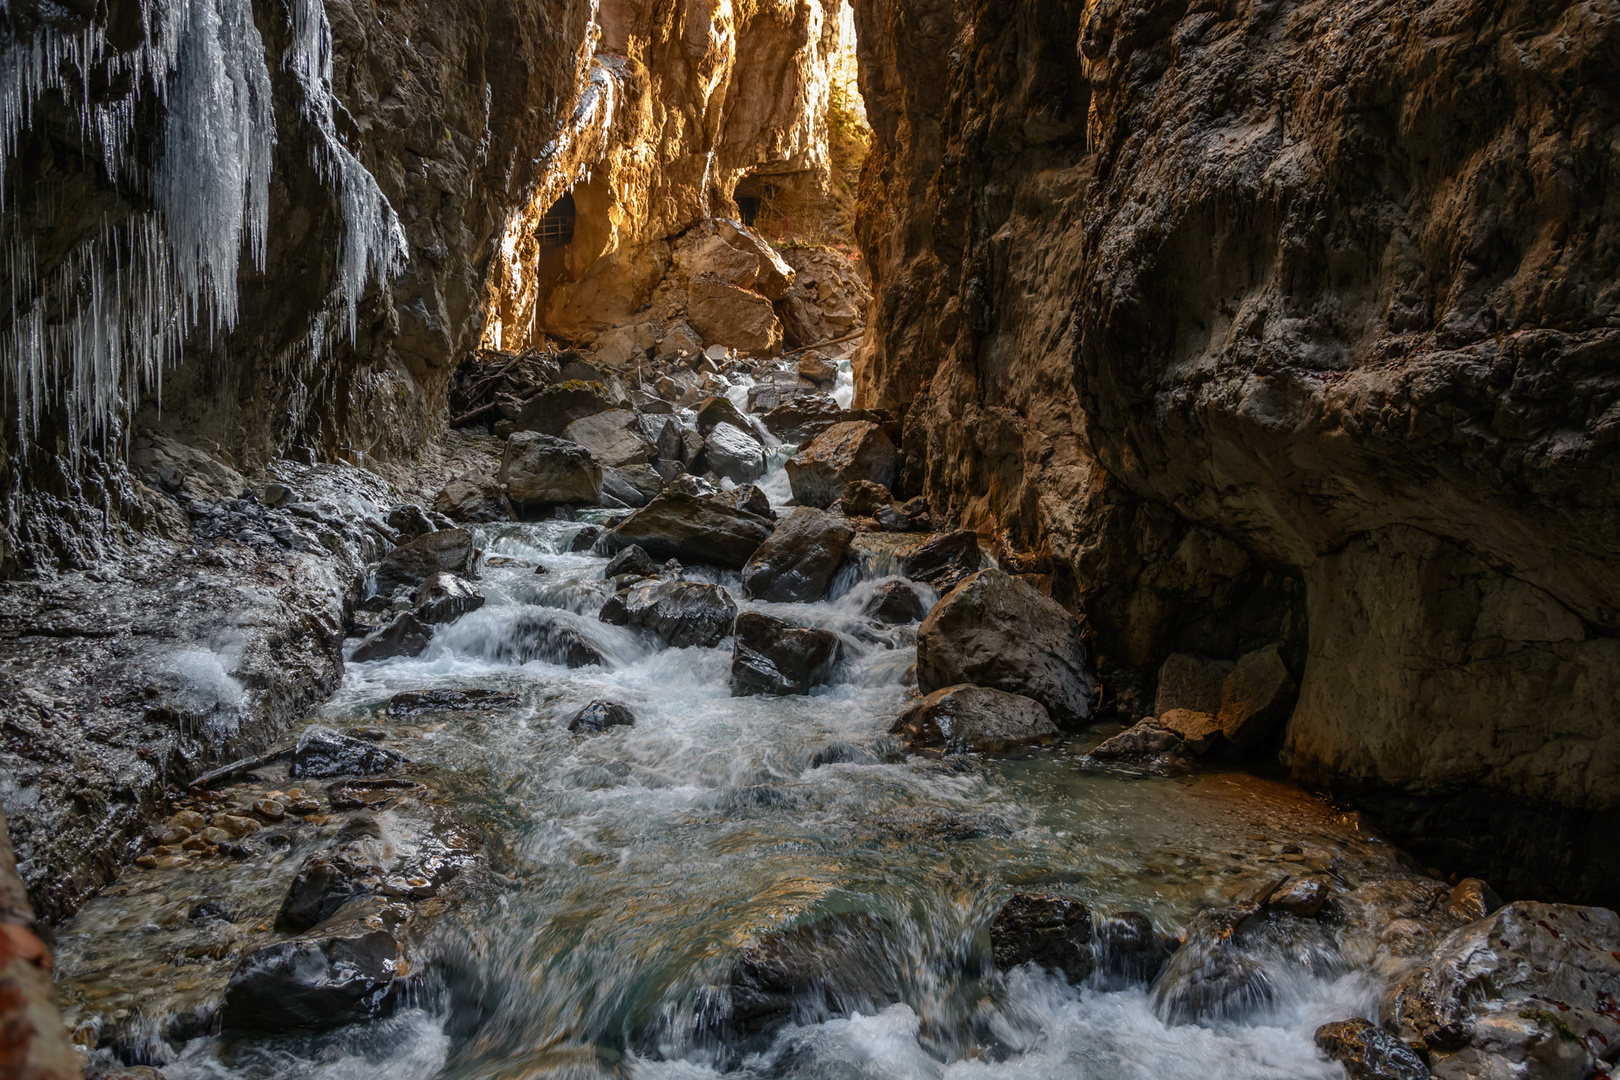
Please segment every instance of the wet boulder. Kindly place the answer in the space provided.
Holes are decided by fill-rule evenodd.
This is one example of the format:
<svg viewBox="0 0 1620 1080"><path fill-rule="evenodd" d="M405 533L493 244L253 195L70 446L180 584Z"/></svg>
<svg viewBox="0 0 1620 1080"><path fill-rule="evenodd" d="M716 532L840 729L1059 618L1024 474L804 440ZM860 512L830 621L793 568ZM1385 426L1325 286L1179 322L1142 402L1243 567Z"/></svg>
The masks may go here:
<svg viewBox="0 0 1620 1080"><path fill-rule="evenodd" d="M463 529L447 529L427 533L396 548L381 560L376 571L376 593L385 597L390 596L401 587L415 587L435 573L444 572L468 577L473 576L476 551L471 533Z"/></svg>
<svg viewBox="0 0 1620 1080"><path fill-rule="evenodd" d="M1093 948L1097 970L1107 985L1115 987L1150 983L1155 979L1170 955L1170 951L1156 931L1150 918L1142 912L1124 911L1111 914L1098 920L1094 935Z"/></svg>
<svg viewBox="0 0 1620 1080"><path fill-rule="evenodd" d="M1432 1080L1429 1068L1422 1057L1410 1047L1385 1030L1362 1017L1323 1025L1316 1030L1314 1041L1330 1059L1342 1064L1351 1080Z"/></svg>
<svg viewBox="0 0 1620 1080"><path fill-rule="evenodd" d="M726 504L735 509L750 513L770 521L775 521L777 516L763 490L752 484L744 484L722 494Z"/></svg>
<svg viewBox="0 0 1620 1080"><path fill-rule="evenodd" d="M1314 918L1320 913L1331 894L1331 889L1326 879L1314 876L1291 878L1277 887L1265 902L1268 908L1279 910L1300 918Z"/></svg>
<svg viewBox="0 0 1620 1080"><path fill-rule="evenodd" d="M1018 893L1006 902L995 917L989 930L995 966L1006 972L1025 963L1032 963L1059 972L1072 982L1081 982L1091 974L1095 960L1090 943L1092 935L1091 913L1081 901L1067 898Z"/></svg>
<svg viewBox="0 0 1620 1080"><path fill-rule="evenodd" d="M812 687L829 681L840 655L837 636L828 631L799 627L780 619L756 612L744 612L737 617L734 629L735 643L730 682L732 696L771 695L781 696L807 694Z"/></svg>
<svg viewBox="0 0 1620 1080"><path fill-rule="evenodd" d="M756 551L742 571L744 593L753 599L769 602L809 602L818 600L824 595L854 536L854 530L840 518L826 511L808 507L797 507L782 520L771 535Z"/></svg>
<svg viewBox="0 0 1620 1080"><path fill-rule="evenodd" d="M785 443L797 445L813 439L840 421L842 411L831 394L800 394L773 408L769 408L760 417L760 421L770 434Z"/></svg>
<svg viewBox="0 0 1620 1080"><path fill-rule="evenodd" d="M516 694L495 690L475 688L471 689L438 689L422 691L407 691L396 694L390 699L385 711L391 717L408 716L426 712L494 710L515 707L520 701Z"/></svg>
<svg viewBox="0 0 1620 1080"><path fill-rule="evenodd" d="M580 419L618 408L620 402L601 381L566 380L547 387L527 400L514 422L514 433L532 432L560 438L570 424Z"/></svg>
<svg viewBox="0 0 1620 1080"><path fill-rule="evenodd" d="M391 509L386 518L386 524L400 537L402 544L436 531L438 527L423 508L415 504L402 504Z"/></svg>
<svg viewBox="0 0 1620 1080"><path fill-rule="evenodd" d="M1403 1040L1428 1053L1430 1071L1441 1080L1487 1077L1529 1076L1542 1080L1579 1080L1591 1076L1605 1050L1620 1045L1620 915L1603 908L1516 902L1448 934L1420 967L1398 984L1384 1001L1383 1020Z"/></svg>
<svg viewBox="0 0 1620 1080"><path fill-rule="evenodd" d="M242 956L228 983L220 1011L221 1025L227 1030L277 1033L305 1029L323 1030L387 1015L392 1010L404 973L411 969L399 932L408 915L402 907L372 899L353 902L301 937L262 946Z"/></svg>
<svg viewBox="0 0 1620 1080"><path fill-rule="evenodd" d="M645 464L656 455L656 447L646 439L639 428L637 414L632 410L613 409L573 421L565 429L561 437L586 448L595 460L605 467L615 468Z"/></svg>
<svg viewBox="0 0 1620 1080"><path fill-rule="evenodd" d="M815 351L810 351L803 354L798 361L795 369L798 376L823 389L830 389L835 385L839 370L838 363L823 353Z"/></svg>
<svg viewBox="0 0 1620 1080"><path fill-rule="evenodd" d="M1280 657L1278 645L1271 645L1242 656L1223 683L1219 720L1225 738L1241 749L1251 749L1260 744L1291 715L1298 693L1298 686Z"/></svg>
<svg viewBox="0 0 1620 1080"><path fill-rule="evenodd" d="M772 532L772 521L729 505L723 496L697 496L669 488L607 533L602 540L603 549L614 553L633 544L641 546L654 560L678 559L683 563L741 569Z"/></svg>
<svg viewBox="0 0 1620 1080"><path fill-rule="evenodd" d="M403 612L365 637L350 656L351 663L363 663L399 657L415 657L426 651L432 630L411 612Z"/></svg>
<svg viewBox="0 0 1620 1080"><path fill-rule="evenodd" d="M704 461L710 471L737 484L750 484L765 473L764 451L759 441L743 429L729 422L715 424L705 440Z"/></svg>
<svg viewBox="0 0 1620 1080"><path fill-rule="evenodd" d="M838 422L822 432L785 465L795 501L802 505L825 508L840 498L848 485L863 479L890 488L897 478L899 458L894 445L878 424L864 421Z"/></svg>
<svg viewBox="0 0 1620 1080"><path fill-rule="evenodd" d="M520 508L554 504L597 504L601 498L603 475L601 466L584 447L546 434L532 431L519 431L508 438L498 477L513 504Z"/></svg>
<svg viewBox="0 0 1620 1080"><path fill-rule="evenodd" d="M630 545L620 551L609 560L603 575L605 579L611 579L628 574L644 577L651 577L657 574L658 566L639 545Z"/></svg>
<svg viewBox="0 0 1620 1080"><path fill-rule="evenodd" d="M917 661L918 687L925 693L966 682L1036 699L1060 725L1078 723L1089 718L1096 683L1088 667L1077 621L1057 604L1014 575L992 568L974 574L938 602L918 630Z"/></svg>
<svg viewBox="0 0 1620 1080"><path fill-rule="evenodd" d="M712 648L731 633L737 611L735 603L721 586L678 581L656 581L635 585L612 597L603 605L599 618L614 625L640 626L653 631L667 644L675 648L697 647Z"/></svg>
<svg viewBox="0 0 1620 1080"><path fill-rule="evenodd" d="M863 607L863 614L882 623L893 625L919 622L927 616L928 602L916 587L904 581L894 580L880 585Z"/></svg>
<svg viewBox="0 0 1620 1080"><path fill-rule="evenodd" d="M467 472L450 479L436 496L434 503L435 511L455 521L467 523L486 523L512 520L515 515L512 507L498 480L484 473Z"/></svg>
<svg viewBox="0 0 1620 1080"><path fill-rule="evenodd" d="M933 537L901 554L898 565L900 574L912 580L923 582L943 592L952 589L981 568L983 559L976 533L969 530L961 530Z"/></svg>
<svg viewBox="0 0 1620 1080"><path fill-rule="evenodd" d="M606 658L585 632L571 622L579 616L555 610L539 609L525 612L513 622L506 634L491 650L491 658L498 662L520 664L538 661L574 669L591 666L605 666Z"/></svg>
<svg viewBox="0 0 1620 1080"><path fill-rule="evenodd" d="M1233 907L1200 911L1187 926L1183 946L1170 958L1153 986L1156 1013L1170 1025L1243 1018L1274 1003L1279 976L1331 978L1343 973L1344 961L1331 934L1316 921L1298 919L1279 911L1267 911L1256 901Z"/></svg>
<svg viewBox="0 0 1620 1080"><path fill-rule="evenodd" d="M625 705L607 700L593 700L580 710L572 719L568 728L570 732L578 734L593 734L600 733L612 727L627 726L634 726L636 719L634 712Z"/></svg>
<svg viewBox="0 0 1620 1080"><path fill-rule="evenodd" d="M1178 734L1150 716L1097 745L1086 756L1094 761L1156 771L1171 769L1182 769L1192 763L1192 753Z"/></svg>
<svg viewBox="0 0 1620 1080"><path fill-rule="evenodd" d="M731 1021L745 1028L755 1028L773 1020L792 1017L803 1022L813 1022L853 1012L872 1014L900 1000L899 961L893 926L862 912L827 916L805 925L769 934L744 951L730 973L729 988Z"/></svg>
<svg viewBox="0 0 1620 1080"><path fill-rule="evenodd" d="M407 761L402 755L364 740L344 735L322 725L312 725L301 734L292 754L289 773L293 778L377 775L394 769Z"/></svg>
<svg viewBox="0 0 1620 1080"><path fill-rule="evenodd" d="M469 582L452 574L440 572L431 576L418 587L413 597L416 617L426 624L448 623L483 606L485 596Z"/></svg>
<svg viewBox="0 0 1620 1080"><path fill-rule="evenodd" d="M944 754L993 753L1017 746L1052 742L1060 736L1045 707L1033 699L992 689L964 684L940 689L918 701L895 721L889 733L900 736L910 750Z"/></svg>

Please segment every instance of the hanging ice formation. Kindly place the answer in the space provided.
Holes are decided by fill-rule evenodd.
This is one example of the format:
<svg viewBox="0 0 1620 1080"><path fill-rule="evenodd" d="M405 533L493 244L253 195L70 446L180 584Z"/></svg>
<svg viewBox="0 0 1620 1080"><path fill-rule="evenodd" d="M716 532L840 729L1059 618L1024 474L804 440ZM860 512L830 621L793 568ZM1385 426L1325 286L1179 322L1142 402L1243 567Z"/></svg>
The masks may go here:
<svg viewBox="0 0 1620 1080"><path fill-rule="evenodd" d="M11 282L9 325L0 331L0 379L23 445L33 439L49 402L63 403L72 448L115 427L128 403L148 388L157 388L194 327L227 333L237 322L237 280L243 248L263 270L275 128L264 45L253 19L251 0L141 0L142 44L126 54L110 49L99 26L69 32L49 24L0 44L0 197L3 270ZM5 168L15 156L21 133L33 126L41 96L53 90L77 105L80 136L115 185L151 196L152 207L104 224L41 278L31 227L4 193ZM331 89L331 34L320 0L293 0L294 43L288 62L304 91L303 117L317 131L315 164L322 177L337 181L344 228L334 302L346 308L352 341L358 300L370 280L384 280L395 271L405 249L396 216L370 174L336 138ZM163 109L161 150L148 176L132 146L138 98L154 93ZM87 90L94 72L130 87L122 97L96 102Z"/></svg>

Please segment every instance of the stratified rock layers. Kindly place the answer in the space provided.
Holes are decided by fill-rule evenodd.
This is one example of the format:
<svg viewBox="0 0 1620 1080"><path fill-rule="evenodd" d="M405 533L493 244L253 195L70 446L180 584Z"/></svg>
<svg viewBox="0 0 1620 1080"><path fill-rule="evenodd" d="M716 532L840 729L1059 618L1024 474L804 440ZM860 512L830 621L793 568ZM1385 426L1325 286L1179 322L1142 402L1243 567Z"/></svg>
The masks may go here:
<svg viewBox="0 0 1620 1080"><path fill-rule="evenodd" d="M1620 23L1609 4L1215 3L1018 0L998 5L856 0L864 89L876 139L862 182L860 233L875 281L874 340L858 370L859 406L906 408L903 491L1029 554L1063 600L1083 606L1108 692L1130 717L1152 712L1152 672L1174 651L1230 660L1276 641L1301 688L1281 752L1299 778L1361 800L1413 850L1478 871L1517 893L1610 903L1620 896L1620 851L1607 822L1619 799L1620 497L1615 450L1620 429L1620 188L1611 179L1620 113Z"/></svg>

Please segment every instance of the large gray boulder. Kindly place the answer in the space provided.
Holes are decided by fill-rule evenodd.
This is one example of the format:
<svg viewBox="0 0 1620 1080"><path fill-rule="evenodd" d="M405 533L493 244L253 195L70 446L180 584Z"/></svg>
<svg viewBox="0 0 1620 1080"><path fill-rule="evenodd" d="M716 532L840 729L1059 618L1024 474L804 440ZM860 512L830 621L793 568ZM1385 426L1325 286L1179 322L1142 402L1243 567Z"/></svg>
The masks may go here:
<svg viewBox="0 0 1620 1080"><path fill-rule="evenodd" d="M601 498L603 478L602 467L587 449L577 444L537 432L521 431L511 435L506 445L498 478L505 485L509 499L519 508L551 504L596 504Z"/></svg>
<svg viewBox="0 0 1620 1080"><path fill-rule="evenodd" d="M1044 706L1033 699L993 689L963 684L938 690L921 699L896 720L889 733L901 736L910 749L949 755L972 752L993 753L1017 746L1055 741L1060 734Z"/></svg>
<svg viewBox="0 0 1620 1080"><path fill-rule="evenodd" d="M443 572L470 577L474 568L475 548L471 533L463 529L446 529L427 533L396 548L381 560L376 573L376 593L384 597L390 596L401 586L417 586L435 573Z"/></svg>
<svg viewBox="0 0 1620 1080"><path fill-rule="evenodd" d="M1034 698L1060 723L1078 723L1090 718L1096 681L1089 669L1077 621L1058 605L1015 576L994 568L977 572L941 599L918 630L917 671L919 688L927 693L964 682Z"/></svg>
<svg viewBox="0 0 1620 1080"><path fill-rule="evenodd" d="M830 393L799 394L764 412L759 419L769 433L786 444L801 444L816 437L840 421L842 410Z"/></svg>
<svg viewBox="0 0 1620 1080"><path fill-rule="evenodd" d="M476 472L465 472L449 480L436 496L434 503L435 511L455 521L471 523L509 521L514 517L513 509L498 481L490 475Z"/></svg>
<svg viewBox="0 0 1620 1080"><path fill-rule="evenodd" d="M758 440L741 428L729 422L722 422L715 425L706 438L704 453L708 468L720 477L729 479L739 485L750 484L764 474L766 467L764 449Z"/></svg>
<svg viewBox="0 0 1620 1080"><path fill-rule="evenodd" d="M667 644L676 648L697 647L712 648L731 633L737 607L724 589L717 585L677 581L659 581L636 585L610 598L602 608L599 618L612 624L644 627L653 631Z"/></svg>
<svg viewBox="0 0 1620 1080"><path fill-rule="evenodd" d="M604 535L599 545L611 554L631 545L639 545L657 562L674 558L684 564L713 566L741 570L763 542L770 536L774 522L728 504L723 495L704 496L668 489Z"/></svg>
<svg viewBox="0 0 1620 1080"><path fill-rule="evenodd" d="M656 446L642 434L636 412L629 410L613 409L572 421L564 430L562 438L585 447L601 465L611 468L647 464L656 454Z"/></svg>
<svg viewBox="0 0 1620 1080"><path fill-rule="evenodd" d="M705 341L761 356L773 355L781 350L783 328L770 300L760 294L717 279L701 279L693 282L688 291L688 320Z"/></svg>
<svg viewBox="0 0 1620 1080"><path fill-rule="evenodd" d="M1518 902L1452 932L1439 943L1425 963L1394 988L1384 1003L1383 1019L1401 1038L1428 1053L1430 1071L1440 1080L1526 1076L1542 1080L1581 1080L1592 1075L1605 1051L1620 1043L1620 916L1603 908Z"/></svg>
<svg viewBox="0 0 1620 1080"><path fill-rule="evenodd" d="M819 434L785 465L795 500L803 505L825 508L841 497L846 487L855 481L867 480L891 489L898 475L899 456L892 442L878 424L866 421L848 421L835 424Z"/></svg>
<svg viewBox="0 0 1620 1080"><path fill-rule="evenodd" d="M751 598L768 602L809 602L818 600L824 595L854 536L854 530L837 515L810 507L797 507L785 517L744 567L742 575L745 593Z"/></svg>

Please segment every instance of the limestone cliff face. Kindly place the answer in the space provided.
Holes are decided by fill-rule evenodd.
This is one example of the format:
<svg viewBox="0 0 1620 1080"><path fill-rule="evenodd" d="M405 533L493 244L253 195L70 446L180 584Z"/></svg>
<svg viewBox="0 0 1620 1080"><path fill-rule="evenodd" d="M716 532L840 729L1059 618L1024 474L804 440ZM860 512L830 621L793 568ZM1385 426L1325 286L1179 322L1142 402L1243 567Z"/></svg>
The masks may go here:
<svg viewBox="0 0 1620 1080"><path fill-rule="evenodd" d="M1280 752L1300 778L1362 800L1417 851L1489 874L1516 893L1611 901L1620 895L1620 851L1606 821L1620 802L1620 477L1620 181L1620 11L1614 3L1486 4L1061 0L893 5L859 0L857 15L874 150L863 178L861 236L877 286L859 404L906 408L907 482L972 525L993 533L1083 609L1123 712L1149 712L1154 670L1174 650L1228 657L1265 640L1283 640L1303 690Z"/></svg>
<svg viewBox="0 0 1620 1080"><path fill-rule="evenodd" d="M155 428L206 448L246 471L278 456L354 461L405 456L442 425L448 371L483 331L486 274L506 215L545 175L533 149L558 136L587 86L595 5L586 0L470 0L446 5L255 0L133 0L105 5L11 5L2 29L6 197L0 227L9 256L0 269L13 305L0 313L7 423L0 425L1 575L92 560L106 543L154 526L160 510L121 466L135 428Z"/></svg>
<svg viewBox="0 0 1620 1080"><path fill-rule="evenodd" d="M809 210L823 197L830 169L827 124L830 65L842 45L839 14L845 0L683 0L674 4L639 0L605 0L599 16L600 40L584 98L563 134L537 151L548 176L509 217L490 286L491 319L483 337L488 347L519 348L547 333L572 339L627 323L651 298L673 255L666 240L713 216L739 213L734 196L749 192ZM574 201L574 232L570 243L546 245L536 228L544 213L566 195Z"/></svg>

